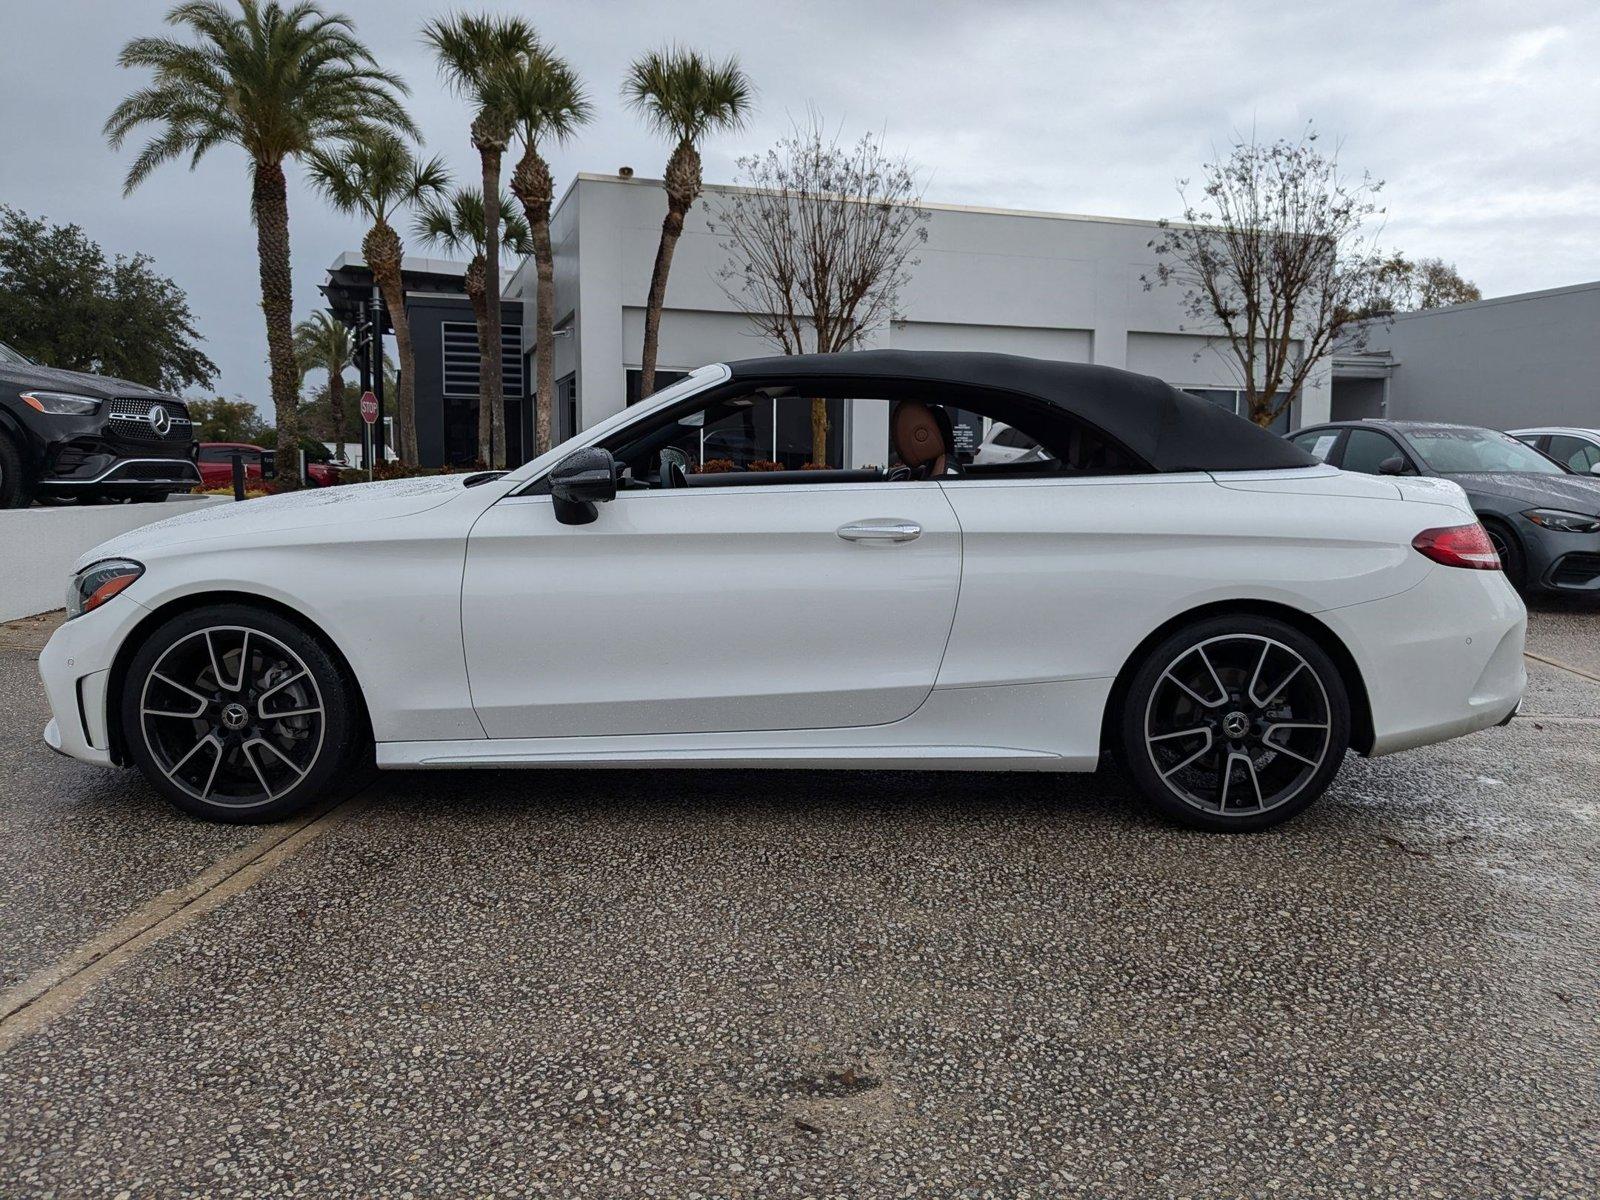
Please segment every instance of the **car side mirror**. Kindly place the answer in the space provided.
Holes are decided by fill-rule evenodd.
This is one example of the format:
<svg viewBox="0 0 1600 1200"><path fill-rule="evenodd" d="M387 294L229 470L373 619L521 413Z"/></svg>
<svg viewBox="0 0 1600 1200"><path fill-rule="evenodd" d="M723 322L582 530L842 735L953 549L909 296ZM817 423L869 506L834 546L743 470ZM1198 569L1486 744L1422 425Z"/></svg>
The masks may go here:
<svg viewBox="0 0 1600 1200"><path fill-rule="evenodd" d="M1405 460L1400 455L1395 455L1381 461L1378 466L1378 474L1388 476L1399 476L1405 474Z"/></svg>
<svg viewBox="0 0 1600 1200"><path fill-rule="evenodd" d="M556 518L564 524L581 525L592 523L598 516L596 504L613 500L617 494L616 463L610 452L596 447L585 447L572 452L552 469L549 478Z"/></svg>
<svg viewBox="0 0 1600 1200"><path fill-rule="evenodd" d="M1600 476L1600 460L1591 465L1589 472L1591 475Z"/></svg>

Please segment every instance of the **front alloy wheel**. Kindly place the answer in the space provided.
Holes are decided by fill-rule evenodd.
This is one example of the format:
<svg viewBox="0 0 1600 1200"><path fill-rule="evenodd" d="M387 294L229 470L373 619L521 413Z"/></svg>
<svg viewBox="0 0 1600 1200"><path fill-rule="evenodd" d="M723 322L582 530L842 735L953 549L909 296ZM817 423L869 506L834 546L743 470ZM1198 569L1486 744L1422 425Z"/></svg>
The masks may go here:
<svg viewBox="0 0 1600 1200"><path fill-rule="evenodd" d="M1193 827L1217 830L1260 829L1287 819L1315 800L1336 772L1349 739L1348 701L1338 669L1316 643L1294 628L1266 617L1217 618L1168 638L1152 650L1132 682L1123 719L1124 755L1140 789L1162 814Z"/></svg>
<svg viewBox="0 0 1600 1200"><path fill-rule="evenodd" d="M353 690L338 664L312 636L278 615L241 606L223 606L181 615L158 630L134 656L123 691L123 733L133 758L154 785L185 811L229 822L276 820L325 795L343 763L359 748L351 715Z"/></svg>

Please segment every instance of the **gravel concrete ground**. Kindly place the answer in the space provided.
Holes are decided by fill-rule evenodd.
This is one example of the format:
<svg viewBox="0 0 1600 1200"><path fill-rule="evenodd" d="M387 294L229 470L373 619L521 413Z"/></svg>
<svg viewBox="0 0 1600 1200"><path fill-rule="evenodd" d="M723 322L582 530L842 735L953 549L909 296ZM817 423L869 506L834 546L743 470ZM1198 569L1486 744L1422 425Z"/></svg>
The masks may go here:
<svg viewBox="0 0 1600 1200"><path fill-rule="evenodd" d="M1329 796L1287 828L1246 839L1180 833L1143 817L1117 779L888 774L513 773L383 776L355 814L237 895L128 960L60 1017L0 1054L0 1196L888 1196L1593 1196L1600 1191L1600 798L1600 684L1535 663L1527 715L1508 728L1372 763L1352 758ZM0 650L0 980L19 980L258 835L171 817L142 783L54 758L36 740L43 713L28 648ZM1600 662L1600 611L1535 613L1537 652L1566 662Z"/></svg>

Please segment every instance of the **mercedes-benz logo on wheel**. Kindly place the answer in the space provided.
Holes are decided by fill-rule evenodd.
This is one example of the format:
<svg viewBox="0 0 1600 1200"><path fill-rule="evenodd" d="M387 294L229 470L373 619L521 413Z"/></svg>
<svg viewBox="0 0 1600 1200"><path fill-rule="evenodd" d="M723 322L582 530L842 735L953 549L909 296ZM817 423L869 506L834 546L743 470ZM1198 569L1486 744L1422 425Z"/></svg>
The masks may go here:
<svg viewBox="0 0 1600 1200"><path fill-rule="evenodd" d="M153 432L159 437L165 437L171 430L173 421L171 415L163 405L157 404L152 406L147 415L147 419Z"/></svg>

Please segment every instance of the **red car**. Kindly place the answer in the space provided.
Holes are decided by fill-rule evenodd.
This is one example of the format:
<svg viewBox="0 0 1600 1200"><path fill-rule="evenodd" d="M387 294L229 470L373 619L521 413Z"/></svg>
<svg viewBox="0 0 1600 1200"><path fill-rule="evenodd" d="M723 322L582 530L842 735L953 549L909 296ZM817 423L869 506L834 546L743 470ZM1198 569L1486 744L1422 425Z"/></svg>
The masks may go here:
<svg viewBox="0 0 1600 1200"><path fill-rule="evenodd" d="M228 487L232 485L232 459L236 454L242 457L245 469L247 487L259 487L262 482L262 462L265 451L260 446L244 443L204 442L199 445L197 463L205 488ZM339 469L333 463L312 461L306 465L309 486L320 487L329 486L339 481Z"/></svg>

